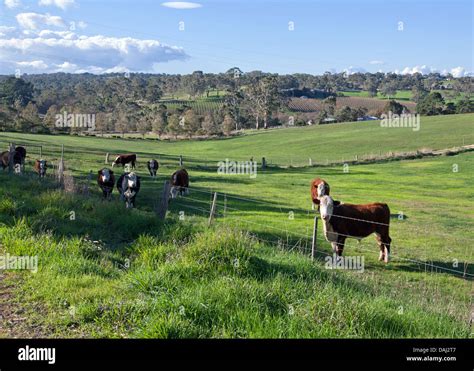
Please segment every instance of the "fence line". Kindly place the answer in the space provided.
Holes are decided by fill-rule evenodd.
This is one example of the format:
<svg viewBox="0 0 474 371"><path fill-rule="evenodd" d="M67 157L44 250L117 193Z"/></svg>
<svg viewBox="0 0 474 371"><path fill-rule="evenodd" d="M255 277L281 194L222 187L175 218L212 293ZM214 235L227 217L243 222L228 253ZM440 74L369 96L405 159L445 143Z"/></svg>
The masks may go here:
<svg viewBox="0 0 474 371"><path fill-rule="evenodd" d="M438 270L452 272L464 276L474 277L474 274L463 272L457 270L444 267L410 258L402 257L392 253L391 254L392 259L397 259L401 261L408 261L420 265L429 266ZM312 237L308 235L304 235L297 232L291 231L287 229L283 229L272 226L267 225L264 227L283 232L287 235L292 234L296 236L305 238L311 240ZM361 242L359 240L359 245L356 245L345 243L345 247L362 249L361 250L373 253L375 251L367 249L360 246ZM228 217L242 222L256 225L261 226L259 223L247 220L233 216ZM403 247L397 245L391 244L391 248L403 249ZM344 236L355 239L359 239L354 236L342 234ZM227 206L227 208L238 211L242 212L244 211L236 208L231 208ZM319 241L327 242L324 238L316 237ZM200 209L203 211L208 213L208 210Z"/></svg>

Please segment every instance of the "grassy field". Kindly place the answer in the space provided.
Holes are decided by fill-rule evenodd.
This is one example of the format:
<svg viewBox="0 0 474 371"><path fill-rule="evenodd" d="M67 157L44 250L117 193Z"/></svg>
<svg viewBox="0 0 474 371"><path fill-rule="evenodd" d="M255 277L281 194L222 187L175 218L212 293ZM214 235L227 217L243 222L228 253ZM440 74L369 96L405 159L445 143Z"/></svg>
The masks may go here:
<svg viewBox="0 0 474 371"><path fill-rule="evenodd" d="M402 100L410 101L412 98L412 94L410 90L400 90L402 91L397 91L395 95L390 97L390 99ZM349 96L358 97L370 97L368 93L368 91L343 91L339 93L343 93L345 97L346 96L351 97ZM373 98L384 99L389 99L389 98L379 93L376 94L378 95Z"/></svg>
<svg viewBox="0 0 474 371"><path fill-rule="evenodd" d="M299 149L298 137L320 148L338 147L353 157L365 143L357 134L365 130L372 145L389 150L374 126L362 127L359 123L314 128L278 130L219 141L166 143L146 141L8 134L4 139L45 145L46 155L48 146L66 141L66 164L78 186L89 182L91 195L68 194L58 190L51 177L41 183L31 175L15 176L0 173L0 185L3 196L0 200L0 242L2 250L11 254L39 256L39 272L16 274L10 271L3 280L16 286L9 299L27 319L19 324L22 336L116 337L473 337L468 322L471 310L472 281L462 277L463 273L473 274L472 232L474 225L474 157L473 153L388 163L350 166L345 173L342 167L271 168L258 172L258 177L221 175L198 160L186 164L191 177L190 196L172 201L166 222L158 221L153 211L160 195L163 183L177 167L176 160L162 156L158 180L149 179L142 161L137 171L144 179L135 210L125 210L115 195L112 202L101 201L94 180L86 181L88 172L103 167L103 156L90 151L157 153L181 153L194 156L213 155L250 157L264 143L270 148L280 140L280 158ZM381 201L389 204L392 215L393 261L388 265L377 262L378 250L373 237L358 242L348 239L344 255L365 257L364 272L326 269L324 259L331 251L319 228L316 261L308 259L314 213L309 198L309 181L317 175L327 180L336 199L356 203ZM472 144L472 115L428 119L421 131L430 129L434 139L423 138L437 148L453 146L456 132ZM208 229L207 222L212 191L219 191L216 222ZM406 143L415 134L404 130ZM75 220L70 220L70 211L75 211Z"/></svg>
<svg viewBox="0 0 474 371"><path fill-rule="evenodd" d="M99 138L83 138L71 136L55 136L9 133L0 133L0 145L7 149L8 142L39 144L44 144L45 157L58 158L61 143L65 144L68 157L74 159L76 151L86 151L89 157L93 156L101 162L106 152L114 153L133 152L144 158L161 153L161 159L171 156L183 156L209 165L228 158L235 160L247 160L251 157L260 161L262 157L266 157L268 163L284 166L293 165L307 165L310 157L314 163L324 164L328 161L333 162L345 160L353 160L355 155L362 156L383 154L390 151L395 152L412 151L423 148L440 149L474 143L474 114L421 117L419 132L408 128L382 128L378 121L368 122L346 123L264 131L250 131L241 136L215 140L173 141L112 140ZM38 155L38 149L32 148L32 154Z"/></svg>

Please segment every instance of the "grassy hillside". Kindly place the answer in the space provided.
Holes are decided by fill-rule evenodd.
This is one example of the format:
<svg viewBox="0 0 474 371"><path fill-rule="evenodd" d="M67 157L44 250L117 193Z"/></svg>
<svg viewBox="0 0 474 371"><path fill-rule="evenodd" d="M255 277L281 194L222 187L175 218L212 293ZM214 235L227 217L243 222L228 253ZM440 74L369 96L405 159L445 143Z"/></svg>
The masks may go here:
<svg viewBox="0 0 474 371"><path fill-rule="evenodd" d="M293 156L325 150L336 160L343 155L353 157L362 148L389 151L394 144L402 151L422 147L443 148L456 145L463 135L467 144L473 142L472 115L426 118L419 133L397 129L381 134L382 129L372 123L358 123L252 133L238 138L214 141L166 142L75 137L2 134L2 140L44 145L44 157L55 162L61 141L66 145L65 157L67 169L79 188L89 185L90 195L64 193L56 188L52 175L41 183L31 173L31 155L28 159L26 175L11 176L0 171L0 253L39 255L38 273L8 273L0 282L12 284L11 296L0 295L0 308L4 299L21 313L23 330L18 336L29 337L36 332L42 336L133 337L470 337L472 333L468 323L471 307L473 265L472 234L474 227L474 153L377 164L349 166L346 173L342 166L260 169L256 177L218 175L215 166L205 167L205 158L247 158L264 154L284 162ZM378 249L372 236L359 242L348 240L344 255L364 257L364 272L325 269L325 259L332 252L319 227L315 262L308 259L314 213L309 196L309 182L317 175L327 180L336 199L351 203L386 202L391 209L392 263L386 265L377 261ZM138 151L141 161L137 170L142 177L142 188L137 198L137 209L126 211L115 190L112 202L102 202L94 177L88 181L87 174L104 166L104 153ZM158 221L153 211L159 199L164 182L178 166L176 159L162 155L158 180L148 178L144 161L157 154L194 156L194 162L185 159L191 182L190 196L172 201L166 222ZM212 191L219 191L216 221L211 227L207 226Z"/></svg>
<svg viewBox="0 0 474 371"><path fill-rule="evenodd" d="M358 246L353 240L347 244L346 256L361 255L365 257L364 273L325 269L323 258L331 252L320 233L317 260L312 263L303 242L295 233L302 233L312 223L312 216L296 210L308 204L307 182L313 175L309 169L297 172L260 174L254 184L241 177L226 182L209 173L193 170L191 196L173 203L165 225L159 222L151 210L151 201L160 188L164 176L156 183L146 178L138 209L126 211L118 201L100 202L96 190L91 197L63 194L48 180L40 184L35 178L0 176L4 196L0 203L1 214L0 243L4 252L17 255L39 255L38 273L23 273L20 282L15 274L9 274L8 280L16 286L14 301L28 319L25 328L33 326L44 336L90 337L467 337L471 333L467 324L472 283L449 271L434 271L429 267L398 258L412 258L444 268L452 268L452 257L459 258L459 273L463 270L465 262L473 263L468 241L473 224L474 199L469 194L473 155L467 154L450 158L414 161L398 164L356 166L349 174L342 174L339 169L326 168L317 174L328 178L338 198L348 201L369 200L385 200L395 210L403 211L408 218L403 221L393 220L394 261L387 266L376 261L377 249L371 237ZM210 187L227 192L229 196L226 217L219 216L211 229L204 226L207 218L199 209L208 198L198 192ZM429 190L454 159L463 171L445 179L443 191L453 194L449 201L441 201ZM393 187L396 174L406 173L411 182ZM289 220L287 210L295 209L295 219ZM69 220L70 210L76 211L76 220ZM185 220L179 220L178 211L185 211ZM248 200L230 199L232 194ZM224 210L220 198L219 215Z"/></svg>
<svg viewBox="0 0 474 371"><path fill-rule="evenodd" d="M464 269L473 274L470 246L470 232L473 226L472 171L473 155L466 154L448 158L354 167L348 175L338 169L326 168L316 174L313 170L259 174L256 183L242 177L224 180L209 172L193 170L191 196L173 203L165 226L158 222L151 209L169 168L161 169L163 174L157 182L145 179L137 210L126 211L116 198L113 202L100 202L97 190L89 197L63 194L45 181L0 175L4 196L0 204L3 225L0 229L1 250L17 255L39 255L39 272L22 274L20 282L13 273L8 278L16 288L14 301L28 319L27 329L34 325L43 336L179 337L466 337L471 333L467 324L472 283L461 278ZM319 230L316 263L307 257L312 215L298 209L308 205L307 183L313 175L322 175L332 184L336 198L351 202L380 200L388 202L394 213L402 211L408 217L402 221L392 219L393 260L388 267L376 261L377 249L372 236L358 245L353 239L347 242L346 255L365 257L365 273L324 269L324 259L331 251ZM215 226L208 230L205 225L209 208L209 187L227 193L227 212L223 218L223 197L219 197L218 215ZM438 183L440 173L446 174L442 190L452 195L448 200L440 199L432 190ZM447 177L453 160L460 165L461 172ZM403 173L410 181L405 184L395 180ZM77 213L74 221L69 220L70 211ZM185 220L179 220L178 215L184 211ZM294 220L288 217L294 209ZM453 259L459 260L454 268Z"/></svg>
<svg viewBox="0 0 474 371"><path fill-rule="evenodd" d="M51 151L50 155L57 158L59 151L59 144L64 144L68 152L87 151L89 156L97 155L97 160L101 161L105 153L135 152L149 158L152 154L180 155L197 158L202 162L215 162L229 158L235 160L247 160L251 157L260 160L264 155L269 163L284 165L307 165L310 156L314 163L322 163L354 159L354 156L377 155L389 152L410 151L423 148L440 149L474 143L474 114L421 117L421 128L418 132L408 128L381 128L379 122L346 123L264 131L254 131L242 136L227 139L200 141L168 141L114 140L95 138L86 139L72 136L45 136L30 134L0 133L0 143L5 149L9 141L20 143L45 143L45 151Z"/></svg>

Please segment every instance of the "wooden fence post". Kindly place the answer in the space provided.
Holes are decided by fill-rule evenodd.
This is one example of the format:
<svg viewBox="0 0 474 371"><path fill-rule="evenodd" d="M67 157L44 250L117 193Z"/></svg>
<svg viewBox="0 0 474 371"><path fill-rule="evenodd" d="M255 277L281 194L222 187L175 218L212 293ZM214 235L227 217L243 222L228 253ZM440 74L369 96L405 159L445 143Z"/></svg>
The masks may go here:
<svg viewBox="0 0 474 371"><path fill-rule="evenodd" d="M208 226L210 226L213 220L216 209L217 193L216 191L214 194L213 201L211 207L210 214L208 222Z"/></svg>
<svg viewBox="0 0 474 371"><path fill-rule="evenodd" d="M42 159L42 146L40 146L39 149L39 159Z"/></svg>
<svg viewBox="0 0 474 371"><path fill-rule="evenodd" d="M106 153L105 160L105 164L108 164L109 162L109 153Z"/></svg>
<svg viewBox="0 0 474 371"><path fill-rule="evenodd" d="M223 214L224 218L226 216L227 204L227 197L225 193L224 195L224 207Z"/></svg>
<svg viewBox="0 0 474 371"><path fill-rule="evenodd" d="M58 164L58 174L57 172L58 179L58 183L61 185L63 185L64 181L64 145L62 145L61 150L61 157Z"/></svg>
<svg viewBox="0 0 474 371"><path fill-rule="evenodd" d="M309 158L309 166L312 166L313 165L312 160L312 158Z"/></svg>
<svg viewBox="0 0 474 371"><path fill-rule="evenodd" d="M170 183L167 179L167 181L165 181L161 198L159 208L157 212L158 216L161 220L165 219L168 208L169 201L170 187Z"/></svg>
<svg viewBox="0 0 474 371"><path fill-rule="evenodd" d="M311 259L312 260L314 260L315 252L315 251L317 247L317 232L318 216L315 216L314 220L314 224L312 240Z"/></svg>
<svg viewBox="0 0 474 371"><path fill-rule="evenodd" d="M266 169L267 166L266 159L265 157L262 157L262 169Z"/></svg>
<svg viewBox="0 0 474 371"><path fill-rule="evenodd" d="M179 157L179 166L182 167L183 165L183 158L181 154Z"/></svg>

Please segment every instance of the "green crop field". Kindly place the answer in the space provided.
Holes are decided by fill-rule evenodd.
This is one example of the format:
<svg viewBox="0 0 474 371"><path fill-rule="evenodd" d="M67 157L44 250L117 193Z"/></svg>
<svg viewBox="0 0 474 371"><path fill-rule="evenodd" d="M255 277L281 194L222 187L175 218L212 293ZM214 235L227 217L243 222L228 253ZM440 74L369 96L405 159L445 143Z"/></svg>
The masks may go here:
<svg viewBox="0 0 474 371"><path fill-rule="evenodd" d="M90 187L90 194L68 193L58 189L52 176L40 182L31 172L31 162L38 148L31 146L25 175L0 174L0 248L3 253L38 256L38 273L5 272L0 281L12 288L7 295L0 295L0 306L24 318L13 328L1 328L0 336L93 337L297 337L361 337L368 338L433 337L472 337L470 319L473 268L472 233L474 226L474 153L362 165L258 169L257 176L217 174L215 160L258 158L262 156L282 165L294 162L308 163L306 158L338 160L369 152L406 151L427 147L437 149L474 143L473 114L422 118L420 131L380 128L377 123L354 123L258 132L224 140L167 142L1 133L0 141L43 146L43 157L56 163L60 144L65 144L66 169L78 188ZM392 261L388 265L378 262L378 248L372 235L360 242L348 240L344 255L364 257L364 272L325 268L325 258L332 253L319 225L315 261L309 259L314 212L311 208L308 183L318 175L329 182L334 198L349 203L386 202L391 210ZM137 152L139 159L138 173L142 178L142 188L137 196L137 209L126 210L115 192L112 202L102 201L95 180L96 171L104 166L104 153ZM166 221L158 221L154 209L158 203L164 182L178 166L176 158L181 153L190 175L190 195L172 200ZM161 166L156 181L148 177L144 161L159 156ZM207 226L212 192L218 192L216 217L211 227ZM86 178L91 169L94 177Z"/></svg>
<svg viewBox="0 0 474 371"><path fill-rule="evenodd" d="M396 92L395 96L390 96L390 99L403 100L404 100L408 101L412 99L412 94L410 90L401 90ZM351 97L369 97L368 91L342 91L341 93L345 96ZM382 99L387 99L389 98L385 96L378 92L375 98Z"/></svg>

